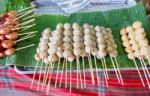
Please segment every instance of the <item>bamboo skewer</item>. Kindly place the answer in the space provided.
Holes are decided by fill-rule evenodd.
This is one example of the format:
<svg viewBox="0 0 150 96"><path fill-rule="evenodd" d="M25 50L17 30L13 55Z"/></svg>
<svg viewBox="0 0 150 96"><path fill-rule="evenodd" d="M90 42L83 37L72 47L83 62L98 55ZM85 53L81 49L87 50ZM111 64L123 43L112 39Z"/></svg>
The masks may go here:
<svg viewBox="0 0 150 96"><path fill-rule="evenodd" d="M98 85L100 85L99 78L98 70L97 67L97 63L95 55L94 58L94 64L95 62L96 73Z"/></svg>
<svg viewBox="0 0 150 96"><path fill-rule="evenodd" d="M65 63L64 65L65 61L66 60L64 60L62 69L61 74L60 80L59 87L61 87L62 79L64 67Z"/></svg>
<svg viewBox="0 0 150 96"><path fill-rule="evenodd" d="M102 62L104 62L104 66L106 74L107 79L109 79L108 70L107 71L107 66L105 58L102 58Z"/></svg>
<svg viewBox="0 0 150 96"><path fill-rule="evenodd" d="M144 81L141 74L139 70L136 62L135 59L133 59L134 63L139 75L142 83L143 85L144 88L145 86Z"/></svg>
<svg viewBox="0 0 150 96"><path fill-rule="evenodd" d="M143 64L142 60L140 58L140 60L144 74L148 85L149 90L150 89L150 85L146 72L144 67Z"/></svg>
<svg viewBox="0 0 150 96"><path fill-rule="evenodd" d="M150 74L148 69L146 65L144 60L142 58L141 60L143 63L143 65L145 68L149 78L150 78Z"/></svg>
<svg viewBox="0 0 150 96"><path fill-rule="evenodd" d="M39 62L37 62L34 73L30 87L31 89L33 86L33 84L37 70Z"/></svg>
<svg viewBox="0 0 150 96"><path fill-rule="evenodd" d="M81 89L83 89L83 87L82 78L80 70L80 66L79 57L77 63L78 61L78 66L79 72L78 70L79 74L80 80Z"/></svg>
<svg viewBox="0 0 150 96"><path fill-rule="evenodd" d="M120 79L116 68L115 65L115 64L111 56L110 55L111 61L112 63L117 77L118 82L120 83Z"/></svg>
<svg viewBox="0 0 150 96"><path fill-rule="evenodd" d="M77 86L76 84L78 90L79 88L79 80L78 77L79 79L78 75L79 71L78 73L78 63L79 63L77 58L79 57L76 57L76 59L77 65L76 63L77 67Z"/></svg>
<svg viewBox="0 0 150 96"><path fill-rule="evenodd" d="M48 65L49 64L46 64L45 69L43 74L44 76L42 83L42 86L41 90L45 89L44 88L46 76L47 74L46 75L48 68L47 69Z"/></svg>
<svg viewBox="0 0 150 96"><path fill-rule="evenodd" d="M72 90L72 62L70 62L70 94Z"/></svg>
<svg viewBox="0 0 150 96"><path fill-rule="evenodd" d="M84 88L86 88L86 84L85 71L85 64L84 57L82 57L82 60L83 70L84 82Z"/></svg>
<svg viewBox="0 0 150 96"><path fill-rule="evenodd" d="M64 61L66 61L65 64L65 88L67 88L67 83L68 85L67 79L68 81L67 74L67 60Z"/></svg>
<svg viewBox="0 0 150 96"><path fill-rule="evenodd" d="M39 75L37 87L37 92L39 89L39 87L42 74L43 65L43 61L42 61L40 69L40 74Z"/></svg>
<svg viewBox="0 0 150 96"><path fill-rule="evenodd" d="M60 65L60 58L59 60L57 70L57 72L55 82L55 87L53 88L56 88L58 79L58 73Z"/></svg>
<svg viewBox="0 0 150 96"><path fill-rule="evenodd" d="M107 78L106 71L104 67L104 62L105 61L101 60L103 71L106 84L107 88L108 87L108 83Z"/></svg>

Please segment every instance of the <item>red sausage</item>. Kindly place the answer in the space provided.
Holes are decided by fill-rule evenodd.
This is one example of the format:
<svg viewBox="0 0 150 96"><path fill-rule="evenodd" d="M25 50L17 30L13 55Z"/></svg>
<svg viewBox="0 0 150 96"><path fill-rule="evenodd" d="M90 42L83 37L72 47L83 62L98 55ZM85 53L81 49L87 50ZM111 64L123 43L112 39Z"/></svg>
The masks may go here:
<svg viewBox="0 0 150 96"><path fill-rule="evenodd" d="M5 35L0 35L0 41L2 41L6 40L6 39Z"/></svg>
<svg viewBox="0 0 150 96"><path fill-rule="evenodd" d="M3 52L0 52L0 58L6 57L5 51L1 51Z"/></svg>

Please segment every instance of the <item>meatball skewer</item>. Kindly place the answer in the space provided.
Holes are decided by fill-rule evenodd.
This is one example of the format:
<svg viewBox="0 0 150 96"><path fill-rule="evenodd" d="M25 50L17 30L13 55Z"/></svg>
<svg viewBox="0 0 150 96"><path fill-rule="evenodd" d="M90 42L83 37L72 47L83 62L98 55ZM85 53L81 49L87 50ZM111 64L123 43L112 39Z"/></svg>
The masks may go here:
<svg viewBox="0 0 150 96"><path fill-rule="evenodd" d="M138 72L140 78L143 86L145 86L144 81L138 67L136 62L135 59L134 51L133 51L130 41L131 41L128 35L128 33L124 27L122 30L121 28L120 35L122 36L123 45L125 48L125 50L128 54L128 58L132 60L133 60L135 66ZM125 38L124 40L123 38L124 36ZM131 31L132 31L132 30L131 29Z"/></svg>

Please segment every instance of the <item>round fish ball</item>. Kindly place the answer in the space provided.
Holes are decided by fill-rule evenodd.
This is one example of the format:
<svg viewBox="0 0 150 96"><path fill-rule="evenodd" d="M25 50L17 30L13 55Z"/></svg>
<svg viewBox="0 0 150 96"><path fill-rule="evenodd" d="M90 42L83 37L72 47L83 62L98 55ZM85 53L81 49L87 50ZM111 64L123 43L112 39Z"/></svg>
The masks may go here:
<svg viewBox="0 0 150 96"><path fill-rule="evenodd" d="M109 53L114 50L112 47L107 47L106 49Z"/></svg>
<svg viewBox="0 0 150 96"><path fill-rule="evenodd" d="M127 53L132 53L133 51L132 47L126 47L125 50Z"/></svg>
<svg viewBox="0 0 150 96"><path fill-rule="evenodd" d="M74 24L73 22L72 28L75 29L79 29L80 28L79 24L75 22Z"/></svg>
<svg viewBox="0 0 150 96"><path fill-rule="evenodd" d="M51 34L46 34L42 33L42 38L48 38L52 36Z"/></svg>
<svg viewBox="0 0 150 96"><path fill-rule="evenodd" d="M142 59L142 53L141 55L140 51L135 51L134 54L134 56L140 59L141 57Z"/></svg>
<svg viewBox="0 0 150 96"><path fill-rule="evenodd" d="M140 28L135 29L135 33L141 33L145 32L144 28L140 27Z"/></svg>
<svg viewBox="0 0 150 96"><path fill-rule="evenodd" d="M45 64L49 64L51 62L47 59L49 58L44 58L44 60L43 60Z"/></svg>
<svg viewBox="0 0 150 96"><path fill-rule="evenodd" d="M106 46L104 45L106 44L98 44L98 49L100 50L104 50Z"/></svg>
<svg viewBox="0 0 150 96"><path fill-rule="evenodd" d="M127 35L128 33L125 28L123 28L120 30L120 34L123 35Z"/></svg>
<svg viewBox="0 0 150 96"><path fill-rule="evenodd" d="M72 44L70 43L63 43L63 47L68 49L72 49Z"/></svg>
<svg viewBox="0 0 150 96"><path fill-rule="evenodd" d="M134 51L135 49L135 51L140 49L139 45L137 44L135 44L131 46Z"/></svg>
<svg viewBox="0 0 150 96"><path fill-rule="evenodd" d="M132 25L133 28L136 29L142 27L142 23L139 21L135 21Z"/></svg>
<svg viewBox="0 0 150 96"><path fill-rule="evenodd" d="M49 45L44 45L46 46L41 46L39 47L41 52L46 51L47 51L49 47L47 46Z"/></svg>
<svg viewBox="0 0 150 96"><path fill-rule="evenodd" d="M100 58L104 58L106 56L106 52L104 51L98 51L97 56Z"/></svg>
<svg viewBox="0 0 150 96"><path fill-rule="evenodd" d="M67 59L68 57L72 56L72 54L71 50L65 50L63 53L63 57Z"/></svg>
<svg viewBox="0 0 150 96"><path fill-rule="evenodd" d="M56 54L59 58L63 58L63 51L62 50L58 50Z"/></svg>
<svg viewBox="0 0 150 96"><path fill-rule="evenodd" d="M49 39L47 38L40 38L40 42L43 43L44 42L45 43L49 43Z"/></svg>
<svg viewBox="0 0 150 96"><path fill-rule="evenodd" d="M40 48L38 47L37 46L36 53L39 53L40 52Z"/></svg>
<svg viewBox="0 0 150 96"><path fill-rule="evenodd" d="M87 54L84 49L82 49L82 53L81 56L83 57L87 57L88 56L88 52Z"/></svg>
<svg viewBox="0 0 150 96"><path fill-rule="evenodd" d="M96 56L98 52L98 49L96 48L94 48L92 52L91 52L93 56Z"/></svg>
<svg viewBox="0 0 150 96"><path fill-rule="evenodd" d="M129 39L130 38L134 38L135 34L131 32L128 34Z"/></svg>
<svg viewBox="0 0 150 96"><path fill-rule="evenodd" d="M53 54L52 61L53 62L57 62L59 59L56 54L54 56Z"/></svg>
<svg viewBox="0 0 150 96"><path fill-rule="evenodd" d="M73 47L76 48L82 48L80 47L84 46L84 44L80 42L74 42Z"/></svg>
<svg viewBox="0 0 150 96"><path fill-rule="evenodd" d="M48 49L48 53L51 55L55 54L56 53L58 49L55 47L51 47Z"/></svg>
<svg viewBox="0 0 150 96"><path fill-rule="evenodd" d="M78 48L74 49L73 48L73 52L75 56L79 56L83 53L82 52L80 48L76 49Z"/></svg>
<svg viewBox="0 0 150 96"><path fill-rule="evenodd" d="M140 46L148 46L148 41L149 40L145 39L143 40L142 40L139 42Z"/></svg>
<svg viewBox="0 0 150 96"><path fill-rule="evenodd" d="M131 27L133 26L128 26L126 29L127 32L133 32L135 30Z"/></svg>
<svg viewBox="0 0 150 96"><path fill-rule="evenodd" d="M101 27L97 25L95 28L96 31L100 32L101 31Z"/></svg>
<svg viewBox="0 0 150 96"><path fill-rule="evenodd" d="M114 50L115 49L117 48L117 44L113 44L112 46Z"/></svg>
<svg viewBox="0 0 150 96"><path fill-rule="evenodd" d="M63 38L64 43L65 42L71 42L72 41L70 37L66 36Z"/></svg>
<svg viewBox="0 0 150 96"><path fill-rule="evenodd" d="M122 35L121 39L123 40L121 41L129 41L129 39L128 35Z"/></svg>
<svg viewBox="0 0 150 96"><path fill-rule="evenodd" d="M84 39L89 39L89 40L93 39L93 36L90 34L85 34L84 37Z"/></svg>
<svg viewBox="0 0 150 96"><path fill-rule="evenodd" d="M51 34L51 29L50 28L46 28L43 32L45 34Z"/></svg>
<svg viewBox="0 0 150 96"><path fill-rule="evenodd" d="M130 39L129 41L131 45L135 45L136 43L135 39L131 38L133 39Z"/></svg>
<svg viewBox="0 0 150 96"><path fill-rule="evenodd" d="M84 25L83 23L83 27L84 29L89 28L89 24L85 23Z"/></svg>
<svg viewBox="0 0 150 96"><path fill-rule="evenodd" d="M123 42L123 46L126 47L127 47L131 46L130 42L126 41L127 42Z"/></svg>
<svg viewBox="0 0 150 96"><path fill-rule="evenodd" d="M96 37L101 38L105 37L104 36L101 32L96 32Z"/></svg>
<svg viewBox="0 0 150 96"><path fill-rule="evenodd" d="M74 30L73 33L73 35L83 36L82 32L79 30Z"/></svg>
<svg viewBox="0 0 150 96"><path fill-rule="evenodd" d="M109 53L111 57L117 57L118 55L118 51L114 50Z"/></svg>
<svg viewBox="0 0 150 96"><path fill-rule="evenodd" d="M71 29L71 24L69 23L65 23L64 25L64 29L67 30Z"/></svg>
<svg viewBox="0 0 150 96"><path fill-rule="evenodd" d="M90 28L86 28L85 30L84 28L84 34L92 34L91 31L91 29Z"/></svg>
<svg viewBox="0 0 150 96"><path fill-rule="evenodd" d="M71 31L69 30L65 30L64 33L65 36L72 36L73 35Z"/></svg>
<svg viewBox="0 0 150 96"><path fill-rule="evenodd" d="M63 24L62 23L58 23L56 27L57 30L62 30L63 28Z"/></svg>
<svg viewBox="0 0 150 96"><path fill-rule="evenodd" d="M128 56L129 59L134 60L135 58L134 53L129 53Z"/></svg>
<svg viewBox="0 0 150 96"><path fill-rule="evenodd" d="M106 30L106 28L102 26L101 25L101 30L104 31Z"/></svg>
<svg viewBox="0 0 150 96"><path fill-rule="evenodd" d="M41 59L47 58L48 56L47 52L40 52L39 55Z"/></svg>
<svg viewBox="0 0 150 96"><path fill-rule="evenodd" d="M93 45L96 45L96 42L90 41L86 41L88 42L84 42L85 46L92 46L93 48Z"/></svg>
<svg viewBox="0 0 150 96"><path fill-rule="evenodd" d="M79 42L84 41L82 40L84 39L79 36L73 36L73 41L75 42Z"/></svg>
<svg viewBox="0 0 150 96"><path fill-rule="evenodd" d="M66 59L70 62L73 62L75 59L76 58L72 55L73 56L70 56Z"/></svg>
<svg viewBox="0 0 150 96"><path fill-rule="evenodd" d="M145 39L146 37L143 35L136 35L135 38L137 41L141 41Z"/></svg>
<svg viewBox="0 0 150 96"><path fill-rule="evenodd" d="M63 31L61 30L56 30L55 29L54 34L53 36L57 36L58 35L62 36Z"/></svg>
<svg viewBox="0 0 150 96"><path fill-rule="evenodd" d="M93 47L88 46L88 48L86 45L85 50L85 52L90 53L93 51Z"/></svg>
<svg viewBox="0 0 150 96"><path fill-rule="evenodd" d="M36 61L41 61L41 59L39 55L40 54L35 54L34 58L35 58Z"/></svg>
<svg viewBox="0 0 150 96"><path fill-rule="evenodd" d="M111 28L106 28L106 31L111 34L112 32Z"/></svg>
<svg viewBox="0 0 150 96"><path fill-rule="evenodd" d="M141 54L145 55L149 54L150 47L146 46L147 47L141 47L140 50Z"/></svg>
<svg viewBox="0 0 150 96"><path fill-rule="evenodd" d="M5 55L9 56L14 54L16 50L14 48L10 48L5 50Z"/></svg>
<svg viewBox="0 0 150 96"><path fill-rule="evenodd" d="M99 44L103 44L104 43L104 39L102 38L97 38L97 43Z"/></svg>

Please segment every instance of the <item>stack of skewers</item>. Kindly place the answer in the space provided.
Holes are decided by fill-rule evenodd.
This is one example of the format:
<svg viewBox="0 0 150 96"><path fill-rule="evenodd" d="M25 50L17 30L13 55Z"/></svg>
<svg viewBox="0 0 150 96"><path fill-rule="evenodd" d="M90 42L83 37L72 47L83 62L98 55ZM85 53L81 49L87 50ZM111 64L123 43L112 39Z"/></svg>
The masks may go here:
<svg viewBox="0 0 150 96"><path fill-rule="evenodd" d="M142 24L140 21L136 21L131 25L133 26L128 26L125 28L121 29L121 31L120 32L123 43L122 43L125 48L125 50L128 54L128 58L132 60L133 60L134 63L140 77L141 81L143 85L144 86L145 86L144 79L142 77L141 72L140 72L135 59L138 59L140 61L142 69L143 69L144 75L149 88L150 90L150 85L149 81L150 77L150 73L146 65L145 59L146 60L149 62L150 65L150 52L149 54L150 46L148 44L148 39L146 38L146 34L144 28L143 29Z"/></svg>
<svg viewBox="0 0 150 96"><path fill-rule="evenodd" d="M34 15L32 15L32 8L34 7L29 7L27 8L22 10L18 12L16 11L11 11L4 14L0 14L0 58L7 57L5 56L13 55L17 49L18 50L19 50L33 46L35 45L33 44L21 47L16 49L16 43L21 42L19 41L25 40L27 39L35 36L36 31L23 33L18 33L20 32L28 29L34 26L35 24L32 23L36 20L32 17L34 17ZM19 38L20 35L23 38Z"/></svg>
<svg viewBox="0 0 150 96"><path fill-rule="evenodd" d="M60 60L63 60L62 71L62 75L61 73L59 87L61 87L62 80L64 71L65 69L65 88L67 88L68 82L70 79L70 91L71 93L72 81L72 62L76 60L76 65L77 71L76 69L77 75L77 87L78 89L80 84L81 88L81 89L86 88L85 67L85 63L83 59L88 58L89 65L92 84L95 85L97 81L98 85L99 83L99 76L98 71L97 58L101 63L104 70L104 74L107 87L108 86L108 82L107 81L109 78L107 68L106 59L105 61L106 56L110 56L112 63L113 66L115 70L117 78L119 83L124 84L123 81L120 70L119 69L119 65L117 61L118 52L117 50L117 46L113 38L112 31L110 28L106 28L98 25L95 27L86 23L85 23L82 28L77 22L72 25L68 23L63 24L59 23L56 27L56 31L55 29L52 33L51 31L52 30L48 28L43 31L42 34L39 45L37 48L35 56L35 60L37 61L37 65L36 66L35 71L31 85L31 89L33 87L33 83L35 78L35 74L39 65L40 66L40 75L39 77L37 90L39 90L39 86L40 82L42 83L42 87L41 87L43 90L43 86L47 84L47 94L49 91L51 81L51 77L55 63L58 63L57 70L57 72L55 82L55 87L57 86L58 78L58 72L60 68ZM44 77L43 82L41 82L42 78L41 78L43 66L43 63L48 64L45 66L49 65L44 72ZM68 81L68 71L67 69L68 63L69 61L70 71L69 70L70 77ZM82 59L83 75L81 72L80 59ZM47 82L48 75L46 74L50 73L49 79ZM92 59L92 55L94 58L94 63L93 65ZM96 70L94 72L94 65ZM96 80L95 79L95 75L96 77L97 80ZM38 64L41 62L41 65Z"/></svg>

